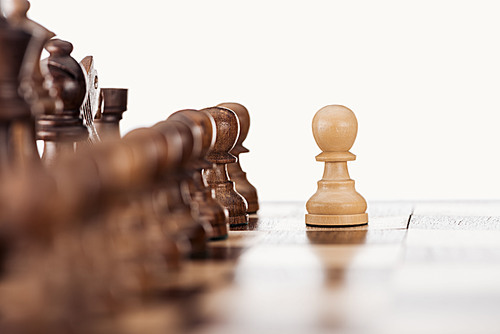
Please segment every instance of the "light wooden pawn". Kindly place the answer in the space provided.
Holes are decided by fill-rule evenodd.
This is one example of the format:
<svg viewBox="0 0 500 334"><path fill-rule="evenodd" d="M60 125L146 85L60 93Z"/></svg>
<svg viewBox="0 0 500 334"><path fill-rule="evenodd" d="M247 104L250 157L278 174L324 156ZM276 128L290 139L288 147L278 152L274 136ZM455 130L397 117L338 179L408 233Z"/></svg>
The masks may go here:
<svg viewBox="0 0 500 334"><path fill-rule="evenodd" d="M316 157L317 161L325 162L325 168L323 178L318 183L318 190L309 200L306 205L308 213L305 218L307 226L350 226L368 224L367 205L365 200L355 189L355 182L349 176L347 162L355 160L356 156L349 151L353 145L356 138L358 126L356 116L349 108L338 105L330 105L319 110L314 117L312 125L313 134L317 144L323 152Z"/></svg>

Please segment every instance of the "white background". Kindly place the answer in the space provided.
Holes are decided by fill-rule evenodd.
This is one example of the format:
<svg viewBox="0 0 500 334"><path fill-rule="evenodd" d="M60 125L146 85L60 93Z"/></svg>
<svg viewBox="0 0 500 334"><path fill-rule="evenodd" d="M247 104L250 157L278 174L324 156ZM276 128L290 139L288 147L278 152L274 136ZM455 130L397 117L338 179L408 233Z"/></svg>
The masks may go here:
<svg viewBox="0 0 500 334"><path fill-rule="evenodd" d="M369 200L433 199L499 199L500 183L500 6L499 1L427 1L316 1L156 0L129 1L125 0L32 0L31 17L75 45L74 57L79 60L89 54L95 55L102 87L129 87L129 109L122 123L123 133L137 127L151 125L179 109L208 107L225 101L237 101L247 106L251 113L252 123L246 145L252 152L242 156L242 164L251 182L257 187L262 200L308 200L322 174L322 165L313 159L319 152L312 136L311 122L315 112L327 104L345 104L357 114L359 125L358 138L352 150L359 158L350 164L351 175L356 181L358 191Z"/></svg>

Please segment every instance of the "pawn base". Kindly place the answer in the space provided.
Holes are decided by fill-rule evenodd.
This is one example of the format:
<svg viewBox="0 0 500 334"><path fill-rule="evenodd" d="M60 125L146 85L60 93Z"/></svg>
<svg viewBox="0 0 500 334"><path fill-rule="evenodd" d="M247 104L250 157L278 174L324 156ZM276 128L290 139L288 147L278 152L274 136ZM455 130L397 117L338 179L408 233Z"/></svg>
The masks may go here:
<svg viewBox="0 0 500 334"><path fill-rule="evenodd" d="M305 214L305 221L307 226L324 227L336 227L355 226L364 225L368 223L368 216L367 212L362 214L346 215L325 215Z"/></svg>
<svg viewBox="0 0 500 334"><path fill-rule="evenodd" d="M246 202L248 203L248 207L247 212L248 214L252 214L257 213L257 212L259 209L259 205L258 201L254 201L256 202Z"/></svg>
<svg viewBox="0 0 500 334"><path fill-rule="evenodd" d="M246 215L235 216L233 217L229 217L228 222L230 227L235 227L249 224L249 218L248 214L244 214Z"/></svg>
<svg viewBox="0 0 500 334"><path fill-rule="evenodd" d="M217 225L213 225L212 227L212 231L211 236L209 240L212 241L223 240L228 238L228 232L229 230L227 224L219 224Z"/></svg>
<svg viewBox="0 0 500 334"><path fill-rule="evenodd" d="M212 237L208 240L210 241L219 241L228 239L228 234L224 234L226 235L221 235Z"/></svg>

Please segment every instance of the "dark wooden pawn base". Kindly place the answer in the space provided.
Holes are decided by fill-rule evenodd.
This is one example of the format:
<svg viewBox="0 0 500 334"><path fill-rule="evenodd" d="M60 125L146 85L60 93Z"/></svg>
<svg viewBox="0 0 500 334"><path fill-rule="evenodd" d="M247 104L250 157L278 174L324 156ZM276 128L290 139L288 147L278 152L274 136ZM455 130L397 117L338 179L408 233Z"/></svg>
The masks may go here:
<svg viewBox="0 0 500 334"><path fill-rule="evenodd" d="M234 189L234 183L231 181L227 181L222 183L218 183L215 187L213 187L215 194L216 200L224 207L228 209L228 223L230 227L238 226L243 225L247 225L249 221L248 215L246 212L246 204L244 198L239 195Z"/></svg>
<svg viewBox="0 0 500 334"><path fill-rule="evenodd" d="M246 216L230 217L229 220L229 226L231 227L235 227L247 225L249 224L248 219L249 221L248 215L244 215Z"/></svg>
<svg viewBox="0 0 500 334"><path fill-rule="evenodd" d="M247 180L246 172L243 172L238 161L237 163L228 164L227 168L230 180L234 182L236 191L245 199L248 205L247 212L248 214L255 213L259 210L259 205L257 191L255 187Z"/></svg>
<svg viewBox="0 0 500 334"><path fill-rule="evenodd" d="M256 214L259 209L259 203L257 202L247 202L248 204L248 211L247 209L248 214Z"/></svg>
<svg viewBox="0 0 500 334"><path fill-rule="evenodd" d="M220 235L215 237L210 238L209 241L219 241L228 239L228 234L224 235Z"/></svg>

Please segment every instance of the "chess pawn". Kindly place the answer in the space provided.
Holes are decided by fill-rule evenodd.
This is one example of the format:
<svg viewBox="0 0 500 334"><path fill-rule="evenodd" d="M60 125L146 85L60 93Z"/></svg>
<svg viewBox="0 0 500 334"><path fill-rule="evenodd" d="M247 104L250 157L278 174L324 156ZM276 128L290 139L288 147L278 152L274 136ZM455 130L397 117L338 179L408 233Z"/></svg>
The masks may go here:
<svg viewBox="0 0 500 334"><path fill-rule="evenodd" d="M153 130L158 131L164 135L166 141L168 154L172 155L179 151L181 160L177 162L175 170L165 173L158 184L158 188L155 192L154 199L156 210L163 221L166 229L170 228L171 232L179 235L183 235L188 238L191 248L191 256L197 256L205 254L207 247L206 243L211 232L211 226L207 223L193 215L185 194L185 176L184 171L192 162L192 157L194 145L194 139L187 125L177 122L163 121L152 127Z"/></svg>
<svg viewBox="0 0 500 334"><path fill-rule="evenodd" d="M248 224L249 218L247 212L248 206L246 201L235 189L234 182L230 180L227 170L227 164L236 162L237 160L235 156L229 153L233 148L236 143L240 131L239 121L236 115L232 110L221 107L204 108L201 112L209 113L214 119L216 128L216 134L215 143L208 152L206 159L212 163L212 167L203 171L207 182L214 192L217 200L228 212L228 223L233 227Z"/></svg>
<svg viewBox="0 0 500 334"><path fill-rule="evenodd" d="M151 194L151 188L161 174L168 170L172 170L181 160L180 152L173 150L169 152L162 134L149 128L139 128L128 133L121 142L129 148L131 155L131 175L135 180L131 183L131 190L126 194L127 198L123 222L119 221L120 225L128 222L130 227L127 232L132 236L142 232L141 242L146 242L145 249L149 250L145 256L150 261L161 256L163 262L167 269L179 269L182 255L188 247L183 247L187 243L187 239L177 241L176 236L166 232L156 214ZM140 222L140 227L133 227L136 222ZM115 142L115 147L119 142Z"/></svg>
<svg viewBox="0 0 500 334"><path fill-rule="evenodd" d="M99 108L95 117L94 123L101 140L105 141L117 139L121 137L119 124L123 114L127 110L128 96L128 89L104 88L101 91L99 101Z"/></svg>
<svg viewBox="0 0 500 334"><path fill-rule="evenodd" d="M256 188L248 181L246 174L241 168L239 155L242 153L246 153L250 151L242 145L247 137L250 126L250 116L248 110L242 105L238 103L223 103L218 105L218 106L230 109L236 113L240 122L240 134L236 144L230 153L232 154L237 158L236 162L228 164L228 173L231 180L235 183L236 191L246 199L248 206L247 213L256 213L259 209L258 197Z"/></svg>
<svg viewBox="0 0 500 334"><path fill-rule="evenodd" d="M203 168L210 168L211 164L205 159L208 151L214 145L215 135L215 123L211 115L193 110L181 110L171 115L168 120L181 122L189 126L197 140L198 144L195 149L195 154L196 158L190 171L190 178L192 181L190 189L190 194L192 205L197 216L209 222L212 227L212 233L210 237L211 240L220 240L228 237L227 213L215 199L212 194L211 188L207 185L203 177L202 172Z"/></svg>
<svg viewBox="0 0 500 334"><path fill-rule="evenodd" d="M37 133L38 139L44 140L44 151L42 159L50 165L58 155L73 153L75 149L75 143L87 140L89 135L88 129L84 126L82 118L80 116L80 108L84 101L86 94L86 79L80 64L74 59L70 55L73 50L73 45L68 42L56 39L53 39L46 44L46 49L50 54L49 58L45 59L43 63L48 69L52 78L50 85L57 93L57 96L63 101L63 111L58 111L54 114L48 114L40 115L37 120Z"/></svg>
<svg viewBox="0 0 500 334"><path fill-rule="evenodd" d="M306 205L308 213L305 218L307 226L349 226L362 225L368 223L367 204L365 200L355 189L355 182L350 179L347 167L347 161L352 161L356 159L355 155L349 152L356 138L358 125L354 113L346 107L338 105L330 105L319 110L314 117L312 125L313 134L317 144L323 152L316 157L317 161L325 162L324 178L318 182L318 190L309 200Z"/></svg>

